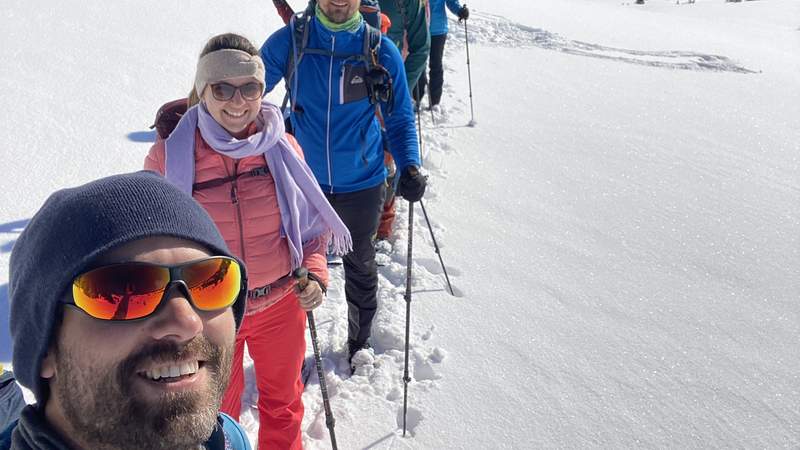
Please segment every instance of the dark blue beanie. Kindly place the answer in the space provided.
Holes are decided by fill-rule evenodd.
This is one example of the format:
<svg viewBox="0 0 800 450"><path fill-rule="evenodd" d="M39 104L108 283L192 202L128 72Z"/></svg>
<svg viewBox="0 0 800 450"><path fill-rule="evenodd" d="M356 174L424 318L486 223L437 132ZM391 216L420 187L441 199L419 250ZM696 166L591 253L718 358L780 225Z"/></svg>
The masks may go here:
<svg viewBox="0 0 800 450"><path fill-rule="evenodd" d="M51 195L21 233L12 250L9 273L10 329L12 340L13 368L18 382L33 391L39 403L46 401L47 385L40 375L41 362L46 355L61 311L60 303L68 294L73 279L87 269L90 263L105 252L130 242L153 236L169 236L193 241L204 246L214 255L224 255L233 257L211 218L199 203L153 172L142 171L108 177L77 187L58 191ZM245 311L246 291L242 293L233 306L237 329Z"/></svg>

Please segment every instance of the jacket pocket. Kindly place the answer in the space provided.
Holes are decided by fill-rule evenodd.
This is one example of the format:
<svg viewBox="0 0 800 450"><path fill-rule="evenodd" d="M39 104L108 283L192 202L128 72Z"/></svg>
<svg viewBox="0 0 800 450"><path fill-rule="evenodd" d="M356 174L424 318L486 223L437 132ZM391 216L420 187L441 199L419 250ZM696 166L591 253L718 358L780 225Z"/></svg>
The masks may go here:
<svg viewBox="0 0 800 450"><path fill-rule="evenodd" d="M366 67L362 65L344 64L340 81L340 104L348 103L361 100L368 97L368 90L366 84Z"/></svg>

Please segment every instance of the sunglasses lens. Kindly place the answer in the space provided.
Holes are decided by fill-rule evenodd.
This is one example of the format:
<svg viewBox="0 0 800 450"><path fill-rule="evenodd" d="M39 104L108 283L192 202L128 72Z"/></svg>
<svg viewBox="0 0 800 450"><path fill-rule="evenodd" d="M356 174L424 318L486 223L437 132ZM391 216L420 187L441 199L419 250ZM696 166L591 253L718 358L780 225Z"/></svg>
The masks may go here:
<svg viewBox="0 0 800 450"><path fill-rule="evenodd" d="M233 258L219 257L199 261L182 267L182 277L189 288L194 306L198 309L208 311L223 309L233 304L238 297L241 289L242 276L239 264Z"/></svg>
<svg viewBox="0 0 800 450"><path fill-rule="evenodd" d="M236 91L236 87L226 83L218 83L210 86L212 90L212 94L216 100L221 101L226 101L231 99Z"/></svg>
<svg viewBox="0 0 800 450"><path fill-rule="evenodd" d="M243 98L247 100L255 100L260 98L262 89L260 83L251 82L239 87L239 89Z"/></svg>
<svg viewBox="0 0 800 450"><path fill-rule="evenodd" d="M128 320L140 318L151 314L160 302L165 288L169 281L169 269L145 264L126 263L98 268L81 275L73 281L73 299L76 305L92 317L108 320Z"/></svg>

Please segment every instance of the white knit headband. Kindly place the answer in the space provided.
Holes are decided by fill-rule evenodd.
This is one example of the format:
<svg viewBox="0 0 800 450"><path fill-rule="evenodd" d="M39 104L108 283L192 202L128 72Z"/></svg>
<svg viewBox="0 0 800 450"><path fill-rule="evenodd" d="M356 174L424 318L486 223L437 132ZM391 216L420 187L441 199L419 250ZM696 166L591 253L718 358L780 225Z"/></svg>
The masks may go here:
<svg viewBox="0 0 800 450"><path fill-rule="evenodd" d="M213 83L236 77L251 76L263 83L265 76L265 69L264 64L260 56L256 55L251 55L244 51L233 49L223 49L208 53L199 59L196 72L195 87L198 96L202 95L203 91L207 85Z"/></svg>

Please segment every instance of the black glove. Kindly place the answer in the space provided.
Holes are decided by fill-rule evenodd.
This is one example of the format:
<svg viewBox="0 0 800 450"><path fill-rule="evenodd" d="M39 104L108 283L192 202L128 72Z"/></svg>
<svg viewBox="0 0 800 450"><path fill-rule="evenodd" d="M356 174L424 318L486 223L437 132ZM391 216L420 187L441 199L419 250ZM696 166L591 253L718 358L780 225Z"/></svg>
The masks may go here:
<svg viewBox="0 0 800 450"><path fill-rule="evenodd" d="M459 10L457 16L458 14L458 17L459 21L466 20L469 18L469 10L467 7L467 5L463 5Z"/></svg>
<svg viewBox="0 0 800 450"><path fill-rule="evenodd" d="M403 169L397 188L397 193L410 202L415 202L420 200L425 192L426 184L426 178L421 174L416 166L408 166Z"/></svg>

